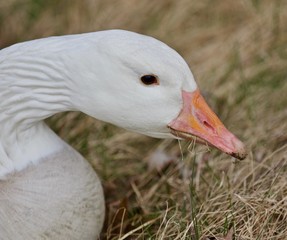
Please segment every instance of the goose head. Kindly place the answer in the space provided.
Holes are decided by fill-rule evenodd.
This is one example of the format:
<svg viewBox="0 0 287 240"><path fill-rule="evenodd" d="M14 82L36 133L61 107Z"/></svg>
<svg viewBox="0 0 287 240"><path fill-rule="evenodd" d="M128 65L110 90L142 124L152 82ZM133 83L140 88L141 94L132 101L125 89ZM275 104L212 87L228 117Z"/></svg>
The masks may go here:
<svg viewBox="0 0 287 240"><path fill-rule="evenodd" d="M206 142L222 151L239 159L243 159L246 155L243 143L227 130L221 121L209 107L200 93L192 73L185 61L177 52L162 42L150 37L122 30L102 31L101 37L96 40L90 40L88 46L82 47L81 51L74 51L65 61L70 68L69 72L76 92L74 102L77 109L91 116L135 132L158 138L166 138L193 139L197 137L201 141Z"/></svg>

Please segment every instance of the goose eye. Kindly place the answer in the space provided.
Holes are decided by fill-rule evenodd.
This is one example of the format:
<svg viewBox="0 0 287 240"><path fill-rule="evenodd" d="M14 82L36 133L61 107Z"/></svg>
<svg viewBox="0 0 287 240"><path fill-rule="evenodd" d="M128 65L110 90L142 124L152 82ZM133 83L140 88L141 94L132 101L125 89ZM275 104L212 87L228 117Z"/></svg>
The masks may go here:
<svg viewBox="0 0 287 240"><path fill-rule="evenodd" d="M148 85L159 85L158 79L157 76L153 75L145 75L141 77L141 80L143 84Z"/></svg>

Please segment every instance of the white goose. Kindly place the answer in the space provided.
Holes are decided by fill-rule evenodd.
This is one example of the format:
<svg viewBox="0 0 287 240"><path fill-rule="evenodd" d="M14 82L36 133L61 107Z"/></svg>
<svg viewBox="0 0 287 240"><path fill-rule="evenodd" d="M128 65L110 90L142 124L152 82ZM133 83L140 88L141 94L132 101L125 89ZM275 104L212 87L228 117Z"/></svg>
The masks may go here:
<svg viewBox="0 0 287 240"><path fill-rule="evenodd" d="M64 142L45 125L43 120L56 113L66 111L81 111L96 118L132 131L159 138L182 138L189 139L196 136L232 156L243 159L246 154L242 143L226 129L202 98L189 68L180 55L165 44L153 38L122 30L112 30L99 32L41 39L17 44L0 51L0 205L0 239L94 239L99 236L104 218L104 198L100 182L95 172L82 156Z"/></svg>

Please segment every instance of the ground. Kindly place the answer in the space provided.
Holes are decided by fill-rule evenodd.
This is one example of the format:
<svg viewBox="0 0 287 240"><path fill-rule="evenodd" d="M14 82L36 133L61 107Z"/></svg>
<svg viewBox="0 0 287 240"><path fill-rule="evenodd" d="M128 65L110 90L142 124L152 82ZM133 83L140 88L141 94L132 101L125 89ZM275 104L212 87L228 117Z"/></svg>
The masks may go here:
<svg viewBox="0 0 287 240"><path fill-rule="evenodd" d="M184 57L191 68L206 99L227 127L244 141L248 149L248 156L244 161L238 162L226 155L208 147L188 142L179 142L175 140L158 140L132 133L90 118L79 113L70 113L57 115L48 120L49 125L63 138L86 157L98 173L103 183L107 204L106 224L103 231L102 239L269 239L287 239L287 67L287 1L251 0L234 1L230 0L214 1L209 0L147 1L114 0L104 1L9 0L0 2L0 48L22 41L42 37L117 28L130 30L153 36L165 42L178 51ZM150 163L156 161L168 160L168 164L157 169Z"/></svg>

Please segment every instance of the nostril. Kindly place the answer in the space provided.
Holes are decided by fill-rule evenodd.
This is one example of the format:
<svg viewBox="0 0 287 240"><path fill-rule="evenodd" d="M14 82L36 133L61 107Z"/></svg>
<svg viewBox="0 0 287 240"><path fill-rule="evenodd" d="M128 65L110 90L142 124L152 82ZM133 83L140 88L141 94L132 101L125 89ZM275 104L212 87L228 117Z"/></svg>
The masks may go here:
<svg viewBox="0 0 287 240"><path fill-rule="evenodd" d="M202 125L208 130L215 134L217 134L217 132L211 121L210 121L202 114L198 112L197 111L195 115L200 124Z"/></svg>
<svg viewBox="0 0 287 240"><path fill-rule="evenodd" d="M216 132L213 126L211 126L208 122L204 120L203 122L202 122L205 127L209 129L213 132L216 133Z"/></svg>

